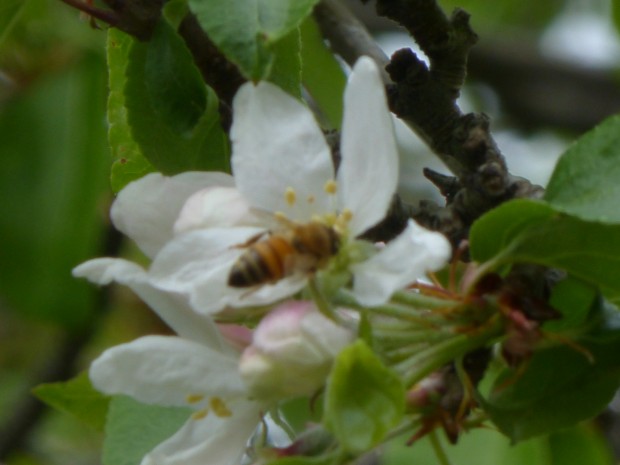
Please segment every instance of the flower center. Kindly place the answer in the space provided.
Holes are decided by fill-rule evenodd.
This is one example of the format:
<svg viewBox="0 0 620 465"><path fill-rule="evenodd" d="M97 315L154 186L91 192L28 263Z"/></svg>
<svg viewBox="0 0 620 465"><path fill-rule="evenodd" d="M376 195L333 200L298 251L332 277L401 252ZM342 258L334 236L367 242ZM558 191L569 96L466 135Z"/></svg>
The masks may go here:
<svg viewBox="0 0 620 465"><path fill-rule="evenodd" d="M339 212L327 212L323 214L314 214L311 221L319 222L327 225L333 227L336 232L341 236L346 236L348 229L348 225L353 216L353 212L346 208ZM283 194L285 202L292 207L296 203L298 198L296 190L291 185L285 189ZM330 195L335 195L338 190L337 180L331 179L324 184L324 191ZM283 223L289 223L290 221L284 212L279 211L274 213L274 217ZM316 199L314 195L308 195L306 201L310 204L314 203Z"/></svg>

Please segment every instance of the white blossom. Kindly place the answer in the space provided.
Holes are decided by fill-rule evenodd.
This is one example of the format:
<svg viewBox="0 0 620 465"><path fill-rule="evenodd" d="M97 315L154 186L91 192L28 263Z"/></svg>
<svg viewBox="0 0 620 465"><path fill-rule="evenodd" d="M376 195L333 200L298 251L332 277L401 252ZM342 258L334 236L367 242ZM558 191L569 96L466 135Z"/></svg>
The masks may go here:
<svg viewBox="0 0 620 465"><path fill-rule="evenodd" d="M111 212L114 224L130 236L153 261L141 278L152 287L175 296L183 296L196 311L211 315L226 308L256 306L274 303L301 290L307 283L308 274L295 273L276 282L252 289L234 288L228 285L230 270L244 250L243 244L278 227L277 217L285 217L291 222L303 223L319 221L334 227L344 245L340 255L352 276L354 297L363 305L378 305L389 299L393 292L444 265L450 254L450 247L443 235L423 229L411 219L403 233L381 250L369 244L356 249L357 237L384 218L396 189L398 172L398 157L391 119L378 69L370 58L361 58L353 69L345 93L339 169L335 172L331 151L310 110L299 101L268 82L243 84L234 100L234 121L231 129L233 178L221 173L186 173L170 178L150 175L127 186L120 194ZM126 280L123 274L115 275L115 270L129 265L101 258L77 268L75 274L99 283Z"/></svg>
<svg viewBox="0 0 620 465"><path fill-rule="evenodd" d="M306 284L307 275L293 273L274 284L250 290L228 287L228 273L243 249L233 245L243 243L237 236L251 237L274 228L274 214L300 224L318 220L336 227L343 243L349 243L384 218L396 189L398 170L398 157L391 120L378 70L372 59L361 58L352 72L345 94L340 166L336 175L330 149L312 114L303 104L270 83L245 84L234 99L234 120L231 132L233 147L232 163L237 194L227 192L228 200L220 192L216 201L210 189L195 193L186 204L176 224L177 237L164 248L153 264L152 273L159 287L188 294L195 309L208 313L218 311L227 306L239 307L270 303L295 293ZM411 219L405 231L384 250L371 255L370 259L352 263L354 296L363 304L373 305L385 302L393 292L431 271L442 268L450 254L450 247L443 235L423 229ZM222 229L224 223L235 226Z"/></svg>

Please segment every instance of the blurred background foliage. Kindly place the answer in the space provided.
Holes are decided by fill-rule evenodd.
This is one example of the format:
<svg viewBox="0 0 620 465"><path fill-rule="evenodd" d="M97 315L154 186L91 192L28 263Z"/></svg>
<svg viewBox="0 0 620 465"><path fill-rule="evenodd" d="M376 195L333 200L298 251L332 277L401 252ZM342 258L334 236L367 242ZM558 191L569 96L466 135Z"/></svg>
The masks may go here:
<svg viewBox="0 0 620 465"><path fill-rule="evenodd" d="M67 379L86 368L90 360L104 347L135 338L139 334L166 331L141 303L124 289L99 290L70 276L73 266L97 255L136 254L129 244L122 244L109 225L108 211L112 196L108 177L112 161L107 141L105 31L95 29L88 19L57 0L2 0L0 4L0 291L0 464L99 464L101 436L69 416L46 409L30 395L30 389L39 383ZM607 0L500 0L439 0L447 11L459 5L472 13L472 23L481 37L471 56L470 79L462 103L465 110L483 110L491 115L497 138L513 171L544 184L556 157L570 140L620 108L620 86L616 78L620 47L613 25L612 5ZM511 448L506 440L490 429L467 435L460 446L449 451L454 463L613 464L612 453L601 432L614 436L615 416L609 413L597 423ZM421 166L439 166L407 131L399 128L403 150L416 152L415 162L404 164L401 182L414 195L433 195L429 187L419 185ZM370 10L351 0L350 4L369 25L388 52L410 44L409 39L384 21L377 21ZM398 448L388 452L386 463L434 463L429 444L410 449ZM557 444L574 445L573 454ZM473 450L489 452L475 457Z"/></svg>

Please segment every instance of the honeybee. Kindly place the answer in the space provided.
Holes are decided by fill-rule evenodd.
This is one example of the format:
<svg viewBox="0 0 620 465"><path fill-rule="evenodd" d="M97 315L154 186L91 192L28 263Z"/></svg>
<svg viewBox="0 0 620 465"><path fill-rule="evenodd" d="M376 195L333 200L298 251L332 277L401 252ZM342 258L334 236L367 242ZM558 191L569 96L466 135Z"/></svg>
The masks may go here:
<svg viewBox="0 0 620 465"><path fill-rule="evenodd" d="M233 265L228 277L228 285L237 288L245 288L269 283L273 284L286 277L299 273L312 273L326 264L329 259L338 253L340 242L339 237L334 228L316 221L303 224L290 222L285 229L271 233L263 234L251 239L241 247L248 247Z"/></svg>

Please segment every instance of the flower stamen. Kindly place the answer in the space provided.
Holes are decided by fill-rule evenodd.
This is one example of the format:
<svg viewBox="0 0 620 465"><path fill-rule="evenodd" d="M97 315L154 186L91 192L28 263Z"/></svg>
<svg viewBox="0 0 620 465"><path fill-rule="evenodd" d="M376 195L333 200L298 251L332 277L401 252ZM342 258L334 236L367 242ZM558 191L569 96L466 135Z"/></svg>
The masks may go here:
<svg viewBox="0 0 620 465"><path fill-rule="evenodd" d="M195 404L200 402L204 399L204 395L198 394L188 394L186 397L186 402L190 404Z"/></svg>
<svg viewBox="0 0 620 465"><path fill-rule="evenodd" d="M325 192L332 195L336 193L337 191L337 184L335 180L330 180L328 181L327 181L324 187Z"/></svg>
<svg viewBox="0 0 620 465"><path fill-rule="evenodd" d="M296 200L296 191L290 186L286 188L284 195L286 201L289 206L293 206L295 204Z"/></svg>
<svg viewBox="0 0 620 465"><path fill-rule="evenodd" d="M335 214L331 213L329 214L324 215L323 220L327 225L332 226L336 225L337 220L337 216Z"/></svg>
<svg viewBox="0 0 620 465"><path fill-rule="evenodd" d="M202 409L193 413L191 417L195 420L201 420L207 417L209 411L207 410L209 409Z"/></svg>
<svg viewBox="0 0 620 465"><path fill-rule="evenodd" d="M221 398L217 397L212 397L209 402L211 408L216 415L221 418L228 417L232 416L232 412L227 406L225 402Z"/></svg>

